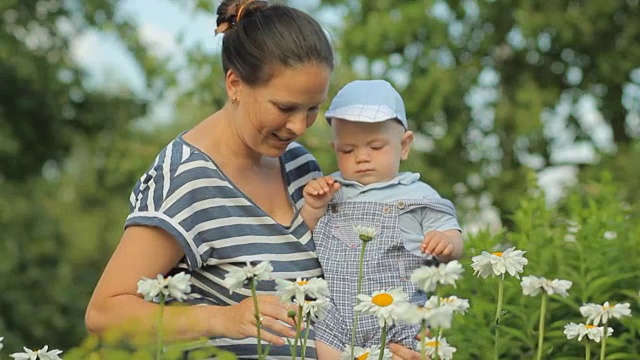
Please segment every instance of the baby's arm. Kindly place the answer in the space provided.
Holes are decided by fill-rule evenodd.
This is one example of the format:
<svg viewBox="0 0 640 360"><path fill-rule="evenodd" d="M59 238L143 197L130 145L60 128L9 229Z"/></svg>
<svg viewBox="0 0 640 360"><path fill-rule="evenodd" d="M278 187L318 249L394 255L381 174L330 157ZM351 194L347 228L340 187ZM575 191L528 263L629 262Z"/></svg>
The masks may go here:
<svg viewBox="0 0 640 360"><path fill-rule="evenodd" d="M327 205L335 194L340 188L341 185L330 176L326 176L309 181L305 186L303 190L304 204L301 209L300 212L303 219L307 225L312 231L321 217L325 214Z"/></svg>
<svg viewBox="0 0 640 360"><path fill-rule="evenodd" d="M461 258L463 247L463 241L461 232L456 229L442 231L436 230L429 231L425 233L423 242L420 248L422 252L433 255L436 259L442 262L447 262Z"/></svg>

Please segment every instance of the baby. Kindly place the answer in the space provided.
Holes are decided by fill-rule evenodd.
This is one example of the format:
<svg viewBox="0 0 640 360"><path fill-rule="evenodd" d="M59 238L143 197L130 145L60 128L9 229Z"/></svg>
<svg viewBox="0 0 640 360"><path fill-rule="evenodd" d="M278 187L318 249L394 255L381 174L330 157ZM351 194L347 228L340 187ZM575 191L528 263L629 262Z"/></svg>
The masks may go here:
<svg viewBox="0 0 640 360"><path fill-rule="evenodd" d="M421 181L419 173L399 172L400 161L407 159L414 136L413 132L409 130L402 98L388 82L381 80L360 80L349 83L338 92L325 115L332 128L332 146L336 154L339 172L310 181L304 189L305 203L300 212L313 234L318 256L331 292L331 305L326 319L316 325L318 359L338 359L344 350L350 346L357 291L358 267L362 243L353 225L372 227L378 232L375 238L366 245L361 293L369 295L373 292L401 286L414 303L424 303L427 295L416 289L409 279L412 271L422 266L446 262L461 257L463 245L461 231L452 202L440 197L436 190ZM376 318L371 315L359 315L355 346L369 347L380 343L381 331ZM414 326L396 325L389 327L387 337L391 341L414 347L418 328Z"/></svg>

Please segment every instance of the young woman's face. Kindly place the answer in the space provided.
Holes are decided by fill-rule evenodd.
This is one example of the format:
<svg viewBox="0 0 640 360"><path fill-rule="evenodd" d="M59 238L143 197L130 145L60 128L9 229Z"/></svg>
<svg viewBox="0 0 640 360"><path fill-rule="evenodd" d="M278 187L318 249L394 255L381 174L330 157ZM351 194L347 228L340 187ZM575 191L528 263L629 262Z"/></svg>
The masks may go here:
<svg viewBox="0 0 640 360"><path fill-rule="evenodd" d="M240 81L232 82L231 90L238 99L235 129L241 140L247 147L264 156L277 157L283 153L289 144L302 135L314 122L317 116L319 107L327 98L329 82L331 71L326 65L313 63L309 63L292 67L279 67L275 68L269 81L261 85L250 87Z"/></svg>
<svg viewBox="0 0 640 360"><path fill-rule="evenodd" d="M344 178L348 180L356 181L363 185L392 180L398 173L400 161L407 158L413 138L413 133L404 129L395 119L376 123L365 123L333 118L331 124L334 138L333 146L336 153L339 170Z"/></svg>

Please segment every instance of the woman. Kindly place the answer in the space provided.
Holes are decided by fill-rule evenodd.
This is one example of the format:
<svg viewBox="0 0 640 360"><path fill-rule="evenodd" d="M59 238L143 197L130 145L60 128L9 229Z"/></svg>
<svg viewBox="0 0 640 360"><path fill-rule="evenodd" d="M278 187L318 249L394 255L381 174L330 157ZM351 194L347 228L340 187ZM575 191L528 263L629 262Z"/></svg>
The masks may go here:
<svg viewBox="0 0 640 360"><path fill-rule="evenodd" d="M90 333L103 334L110 329L134 329L136 335L152 335L159 306L138 297L136 283L142 278L188 270L192 276L192 290L202 296L196 301L207 306L170 306L164 309L164 338L174 340L210 337L211 344L239 355L254 356L256 352L255 337L257 333L253 305L248 290L231 293L221 284L226 272L250 262L271 261L274 277L291 279L322 275L310 233L299 214L302 198L302 188L307 181L321 175L317 163L305 149L295 142L315 120L319 107L326 99L334 59L330 44L322 28L307 14L286 6L270 5L266 1L224 0L217 10L217 32L223 32L222 58L228 100L224 107L172 141L158 156L152 166L141 178L131 194L131 213L126 220L123 235L98 284L87 308L86 323ZM275 345L270 350L271 358L289 357L289 350L281 337L293 337L292 322L286 315L289 308L272 295L259 295L258 300L263 324L262 339ZM269 292L274 290L274 282L261 282L259 290ZM393 348L407 358L417 354L403 348ZM315 358L312 342L307 356Z"/></svg>

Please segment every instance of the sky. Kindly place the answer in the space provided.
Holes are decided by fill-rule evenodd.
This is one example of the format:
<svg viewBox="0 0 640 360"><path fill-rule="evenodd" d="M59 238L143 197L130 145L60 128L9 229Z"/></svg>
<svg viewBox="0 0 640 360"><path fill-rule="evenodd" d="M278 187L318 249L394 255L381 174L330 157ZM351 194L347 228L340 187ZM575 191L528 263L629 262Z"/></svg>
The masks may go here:
<svg viewBox="0 0 640 360"><path fill-rule="evenodd" d="M213 31L215 27L215 18L198 13L193 13L190 8L176 5L177 1L161 0L127 0L122 3L119 11L135 19L139 27L139 36L156 52L179 60L180 46L176 40L179 34L183 34L186 47L197 44L210 51L215 51L220 45L220 37L215 37ZM116 77L116 82L129 85L137 92L141 92L144 87L142 74L119 41L113 37L94 31L89 31L80 36L72 43L72 53L76 61L91 74L93 81L98 84L109 86L109 81Z"/></svg>

